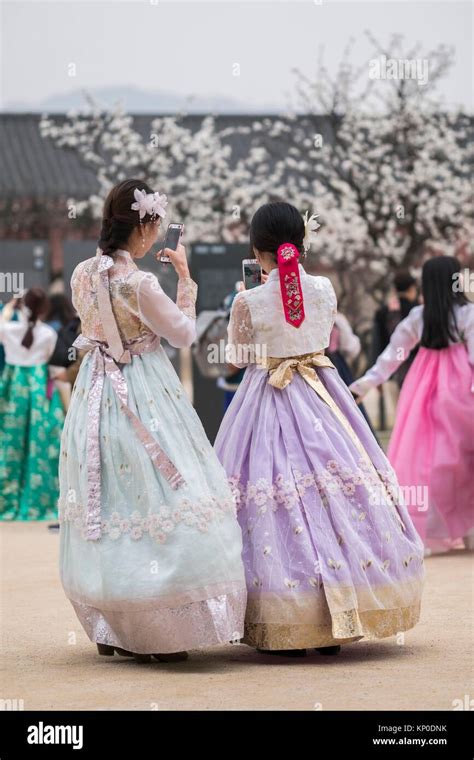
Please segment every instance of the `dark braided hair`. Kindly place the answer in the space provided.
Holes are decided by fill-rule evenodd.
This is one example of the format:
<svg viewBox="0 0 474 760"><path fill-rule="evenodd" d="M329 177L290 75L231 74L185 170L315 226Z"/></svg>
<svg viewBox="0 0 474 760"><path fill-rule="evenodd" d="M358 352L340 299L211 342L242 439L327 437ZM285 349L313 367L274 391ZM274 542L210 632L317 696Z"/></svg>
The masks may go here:
<svg viewBox="0 0 474 760"><path fill-rule="evenodd" d="M139 212L130 208L134 201L134 189L145 190L146 194L154 192L146 182L136 179L130 179L122 182L115 186L109 193L104 203L102 225L100 236L98 244L104 254L110 255L126 244L134 228L140 224ZM142 220L142 224L151 221L151 217L147 213Z"/></svg>
<svg viewBox="0 0 474 760"><path fill-rule="evenodd" d="M250 246L260 252L269 252L277 262L277 250L282 243L291 243L303 254L303 241L305 233L304 221L298 209L289 203L283 202L271 202L263 205L258 209L251 220L250 229Z"/></svg>
<svg viewBox="0 0 474 760"><path fill-rule="evenodd" d="M22 341L21 345L28 349L30 349L33 343L33 330L38 318L47 312L49 302L46 293L40 288L35 287L28 290L22 299L22 305L29 310L28 321L28 327Z"/></svg>

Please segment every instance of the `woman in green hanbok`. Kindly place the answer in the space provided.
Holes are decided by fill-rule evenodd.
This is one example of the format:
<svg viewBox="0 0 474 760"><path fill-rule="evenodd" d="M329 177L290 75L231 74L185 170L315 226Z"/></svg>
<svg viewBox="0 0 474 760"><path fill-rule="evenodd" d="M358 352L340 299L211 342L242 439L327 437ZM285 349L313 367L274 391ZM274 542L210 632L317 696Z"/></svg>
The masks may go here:
<svg viewBox="0 0 474 760"><path fill-rule="evenodd" d="M40 319L47 312L48 302L45 292L38 288L31 288L22 299L17 321L0 321L0 340L5 350L5 366L0 379L0 520L55 520L57 516L59 450L64 414L58 391L49 383L48 362L55 348L57 336L55 331Z"/></svg>

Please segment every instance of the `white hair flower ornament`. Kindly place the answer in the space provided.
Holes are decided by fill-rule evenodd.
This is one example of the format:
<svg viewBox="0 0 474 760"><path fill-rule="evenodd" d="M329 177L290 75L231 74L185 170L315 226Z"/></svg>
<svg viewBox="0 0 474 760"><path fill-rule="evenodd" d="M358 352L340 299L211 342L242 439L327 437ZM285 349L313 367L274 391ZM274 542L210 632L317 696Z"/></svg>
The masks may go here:
<svg viewBox="0 0 474 760"><path fill-rule="evenodd" d="M139 212L140 222L147 214L153 217L159 216L162 218L166 217L167 195L161 195L157 192L147 194L145 190L140 190L135 187L134 194L135 202L131 204L131 209Z"/></svg>
<svg viewBox="0 0 474 760"><path fill-rule="evenodd" d="M309 250L311 244L316 242L316 238L315 234L318 229L322 226L316 221L319 214L313 214L309 217L309 211L307 211L303 217L304 224L305 228L305 233L303 241L303 245L305 253Z"/></svg>

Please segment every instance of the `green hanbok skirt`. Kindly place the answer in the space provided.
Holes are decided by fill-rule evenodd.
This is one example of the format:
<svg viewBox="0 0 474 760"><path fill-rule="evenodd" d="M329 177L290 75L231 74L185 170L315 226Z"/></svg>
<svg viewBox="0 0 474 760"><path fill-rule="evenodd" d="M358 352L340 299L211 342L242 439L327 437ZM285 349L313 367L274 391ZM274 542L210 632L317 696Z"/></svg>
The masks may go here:
<svg viewBox="0 0 474 760"><path fill-rule="evenodd" d="M51 399L47 398L48 376L48 365L26 367L6 364L0 379L0 520L57 520L58 478L58 467L61 435L64 419L64 412L58 391L54 389Z"/></svg>

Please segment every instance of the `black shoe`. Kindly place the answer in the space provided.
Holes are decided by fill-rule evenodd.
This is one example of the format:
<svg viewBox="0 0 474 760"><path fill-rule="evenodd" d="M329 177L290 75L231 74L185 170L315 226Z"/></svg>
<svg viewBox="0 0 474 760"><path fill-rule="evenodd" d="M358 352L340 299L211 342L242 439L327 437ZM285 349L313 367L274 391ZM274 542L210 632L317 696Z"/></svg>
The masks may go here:
<svg viewBox="0 0 474 760"><path fill-rule="evenodd" d="M59 523L55 523L47 526L48 530L54 532L59 532L60 528L60 524Z"/></svg>
<svg viewBox="0 0 474 760"><path fill-rule="evenodd" d="M327 655L331 656L339 654L341 650L341 646L339 645L336 645L332 646L316 648L315 651L319 652L322 655Z"/></svg>
<svg viewBox="0 0 474 760"><path fill-rule="evenodd" d="M302 657L306 656L306 649L279 650L268 650L257 648L258 652L263 654L280 656L291 657Z"/></svg>
<svg viewBox="0 0 474 760"><path fill-rule="evenodd" d="M115 653L121 656L126 657L130 657L134 658L136 662L141 663L147 663L151 662L151 655L147 654L143 654L135 653L125 650L121 648L103 644L97 642L97 648L99 655L106 656L113 656Z"/></svg>
<svg viewBox="0 0 474 760"><path fill-rule="evenodd" d="M185 650L180 652L169 653L163 654L157 653L153 653L153 657L162 662L179 662L184 661L188 659L188 654Z"/></svg>

